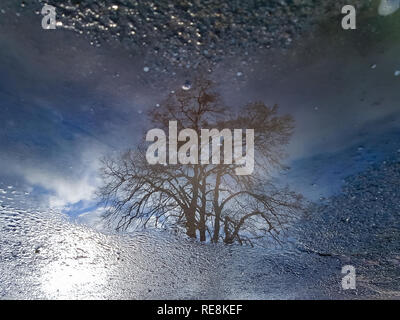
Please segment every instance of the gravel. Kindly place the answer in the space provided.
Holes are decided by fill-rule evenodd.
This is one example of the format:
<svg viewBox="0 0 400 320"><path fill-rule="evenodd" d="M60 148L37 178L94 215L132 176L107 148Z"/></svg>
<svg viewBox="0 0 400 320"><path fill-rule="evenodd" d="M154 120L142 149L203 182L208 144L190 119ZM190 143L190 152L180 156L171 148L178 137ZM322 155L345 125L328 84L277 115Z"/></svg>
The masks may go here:
<svg viewBox="0 0 400 320"><path fill-rule="evenodd" d="M359 174L347 178L343 191L340 195L330 198L325 203L314 205L310 210L310 215L305 219L299 222L297 229L298 236L296 246L302 251L311 254L339 259L343 265L350 264L356 267L359 280L358 293L365 296L382 297L400 297L400 279L399 275L400 264L400 158L397 154L397 157L372 166L367 170Z"/></svg>
<svg viewBox="0 0 400 320"><path fill-rule="evenodd" d="M97 1L85 0L81 1L71 0L56 1L26 0L18 4L5 1L0 7L4 13L15 11L19 15L27 11L39 14L42 6L46 3L56 6L58 26L87 36L92 45L99 46L105 43L115 43L122 44L134 55L140 55L144 60L144 65L156 72L170 73L172 69L180 68L187 69L214 65L223 60L240 57L246 62L251 62L255 53L273 48L289 48L295 39L307 32L314 25L340 15L341 9L349 1L319 0L253 0L247 1L197 0L165 1L131 0ZM369 1L356 0L351 3L361 9L371 6Z"/></svg>

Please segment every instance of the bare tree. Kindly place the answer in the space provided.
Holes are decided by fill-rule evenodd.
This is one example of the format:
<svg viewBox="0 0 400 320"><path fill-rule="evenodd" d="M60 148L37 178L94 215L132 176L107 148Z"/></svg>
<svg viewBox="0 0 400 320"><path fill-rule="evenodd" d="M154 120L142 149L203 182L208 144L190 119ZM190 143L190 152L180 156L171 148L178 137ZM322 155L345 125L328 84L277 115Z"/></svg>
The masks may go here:
<svg viewBox="0 0 400 320"><path fill-rule="evenodd" d="M203 129L217 129L220 134L224 128L239 129L254 129L254 155L255 171L250 175L238 175L236 170L242 164L225 161L225 154L221 156L219 163L213 163L214 148L210 154L208 163L179 164L149 164L146 158L146 141L133 150L129 150L116 157L103 158L102 176L104 183L98 192L107 210L105 216L107 220L116 222L117 229L126 229L132 226L145 227L149 225L177 230L184 230L189 237L216 243L221 240L228 244L236 242L243 244L252 244L254 240L270 235L278 241L280 233L293 218L301 207L301 196L273 183L271 176L281 168L281 161L284 156L283 148L288 142L293 130L293 120L289 115L279 116L277 106L268 107L262 102L251 103L235 112L224 105L212 81L200 76L195 79L191 88L184 88L170 94L161 106L150 111L148 115L153 126L168 132L170 121L176 121L178 130L191 128L200 136ZM226 147L229 141L221 135L218 152ZM178 148L184 145L187 141L178 141ZM242 146L246 146L246 140L242 137ZM197 153L201 153L199 143Z"/></svg>

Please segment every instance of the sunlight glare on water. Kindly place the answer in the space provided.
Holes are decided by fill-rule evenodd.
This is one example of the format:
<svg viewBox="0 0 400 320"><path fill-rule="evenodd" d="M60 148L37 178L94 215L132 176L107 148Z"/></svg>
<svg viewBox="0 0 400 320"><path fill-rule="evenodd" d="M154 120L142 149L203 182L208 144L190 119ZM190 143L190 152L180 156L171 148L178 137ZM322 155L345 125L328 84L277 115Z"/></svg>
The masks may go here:
<svg viewBox="0 0 400 320"><path fill-rule="evenodd" d="M102 291L96 291L106 284L108 269L103 269L101 264L96 264L96 259L99 259L100 251L92 239L81 242L76 247L76 241L80 241L76 233L69 236L62 231L62 234L53 236L48 240L55 245L53 248L56 259L45 266L41 271L41 287L47 297L51 298L56 296L63 299L73 299L86 291L86 297L95 297Z"/></svg>

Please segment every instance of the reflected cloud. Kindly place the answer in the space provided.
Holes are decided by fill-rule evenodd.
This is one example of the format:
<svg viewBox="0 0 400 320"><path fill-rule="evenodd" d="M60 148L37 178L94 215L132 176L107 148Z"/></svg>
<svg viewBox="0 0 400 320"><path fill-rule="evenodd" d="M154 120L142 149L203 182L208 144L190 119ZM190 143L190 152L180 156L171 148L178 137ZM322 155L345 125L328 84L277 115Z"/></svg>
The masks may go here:
<svg viewBox="0 0 400 320"><path fill-rule="evenodd" d="M28 182L34 185L38 185L50 191L50 195L48 197L48 203L51 208L62 208L69 204L76 203L83 200L92 200L95 189L95 185L91 182L92 178L88 175L80 179L71 179L53 174L50 172L42 171L34 169L30 170L28 169L24 174L24 176Z"/></svg>

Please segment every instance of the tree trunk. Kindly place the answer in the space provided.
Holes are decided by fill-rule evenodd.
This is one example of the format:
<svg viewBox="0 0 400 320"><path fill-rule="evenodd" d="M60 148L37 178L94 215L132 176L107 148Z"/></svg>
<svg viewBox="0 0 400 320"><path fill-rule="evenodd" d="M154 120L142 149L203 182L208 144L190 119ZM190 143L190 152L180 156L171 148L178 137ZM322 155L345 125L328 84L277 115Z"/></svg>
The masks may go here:
<svg viewBox="0 0 400 320"><path fill-rule="evenodd" d="M221 179L221 175L218 171L216 178L216 182L215 186L213 204L215 216L214 227L213 239L212 242L217 243L219 239L220 229L221 208L219 205L219 191Z"/></svg>
<svg viewBox="0 0 400 320"><path fill-rule="evenodd" d="M200 240L201 242L205 242L206 240L206 236L205 219L205 213L202 212L200 218L200 227L199 225Z"/></svg>
<svg viewBox="0 0 400 320"><path fill-rule="evenodd" d="M188 208L185 213L186 219L186 234L191 238L195 239L197 238L196 233L195 213L195 212L192 208Z"/></svg>
<svg viewBox="0 0 400 320"><path fill-rule="evenodd" d="M195 175L193 179L194 180L193 184L192 195L190 206L186 211L185 213L186 219L186 223L187 235L191 238L196 239L197 237L196 232L197 228L196 223L196 214L197 204L199 193L198 172L196 167L195 170Z"/></svg>
<svg viewBox="0 0 400 320"><path fill-rule="evenodd" d="M229 229L229 224L228 217L225 217L224 224L224 231L225 235L224 242L226 244L231 244L233 243L233 239L231 233Z"/></svg>
<svg viewBox="0 0 400 320"><path fill-rule="evenodd" d="M205 243L206 239L206 193L205 195L206 189L206 182L204 178L203 180L200 188L202 193L201 198L201 203L200 214L199 225L200 241Z"/></svg>

